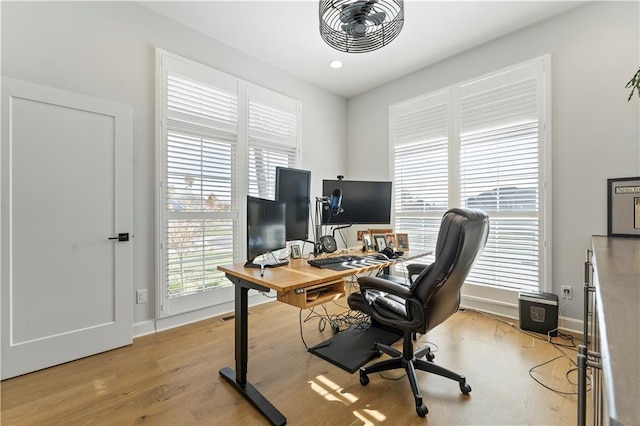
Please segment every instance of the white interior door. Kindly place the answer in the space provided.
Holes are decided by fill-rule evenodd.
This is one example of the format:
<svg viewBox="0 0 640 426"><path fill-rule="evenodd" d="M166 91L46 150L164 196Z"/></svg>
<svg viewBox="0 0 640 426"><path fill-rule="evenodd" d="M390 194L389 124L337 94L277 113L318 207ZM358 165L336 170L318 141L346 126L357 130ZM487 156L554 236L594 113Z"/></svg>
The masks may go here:
<svg viewBox="0 0 640 426"><path fill-rule="evenodd" d="M109 240L120 233L130 233L132 224L132 111L130 107L13 79L2 78L1 223L1 261L2 353L1 376L5 379L132 343L132 241Z"/></svg>

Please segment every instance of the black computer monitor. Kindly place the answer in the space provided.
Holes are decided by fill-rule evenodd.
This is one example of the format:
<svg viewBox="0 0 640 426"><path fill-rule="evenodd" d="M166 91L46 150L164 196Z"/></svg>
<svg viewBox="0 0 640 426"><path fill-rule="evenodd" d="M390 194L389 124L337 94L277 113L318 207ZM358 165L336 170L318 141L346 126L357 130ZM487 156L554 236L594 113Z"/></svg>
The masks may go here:
<svg viewBox="0 0 640 426"><path fill-rule="evenodd" d="M360 181L338 180L323 180L323 196L331 197L339 187L342 195L341 206L342 211L338 214L333 214L329 209L323 209L322 224L389 224L391 217L392 183L387 181Z"/></svg>
<svg viewBox="0 0 640 426"><path fill-rule="evenodd" d="M286 203L286 241L308 240L310 198L310 187L311 175L310 171L282 167L278 166L276 169L276 176L275 199Z"/></svg>
<svg viewBox="0 0 640 426"><path fill-rule="evenodd" d="M285 202L275 201L249 196L247 198L247 255L248 263L250 263L258 256L278 250L286 247L285 226Z"/></svg>

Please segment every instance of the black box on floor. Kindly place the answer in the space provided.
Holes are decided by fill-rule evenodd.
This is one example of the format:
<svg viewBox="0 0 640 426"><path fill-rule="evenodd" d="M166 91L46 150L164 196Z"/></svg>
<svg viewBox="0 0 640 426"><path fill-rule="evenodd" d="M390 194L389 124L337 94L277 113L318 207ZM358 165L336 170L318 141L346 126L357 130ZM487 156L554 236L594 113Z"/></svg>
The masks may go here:
<svg viewBox="0 0 640 426"><path fill-rule="evenodd" d="M550 293L520 292L518 296L519 304L519 317L521 329L543 334L549 334L552 336L557 336L558 318L558 295Z"/></svg>

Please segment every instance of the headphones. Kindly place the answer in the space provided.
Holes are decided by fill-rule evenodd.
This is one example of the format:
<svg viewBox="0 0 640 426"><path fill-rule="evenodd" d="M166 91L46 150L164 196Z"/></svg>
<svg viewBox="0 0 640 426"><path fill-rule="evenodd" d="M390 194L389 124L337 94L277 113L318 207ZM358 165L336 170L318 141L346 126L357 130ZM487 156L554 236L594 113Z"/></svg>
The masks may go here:
<svg viewBox="0 0 640 426"><path fill-rule="evenodd" d="M387 247L382 250L379 252L385 255L390 259L396 258L398 257L395 252L391 247Z"/></svg>

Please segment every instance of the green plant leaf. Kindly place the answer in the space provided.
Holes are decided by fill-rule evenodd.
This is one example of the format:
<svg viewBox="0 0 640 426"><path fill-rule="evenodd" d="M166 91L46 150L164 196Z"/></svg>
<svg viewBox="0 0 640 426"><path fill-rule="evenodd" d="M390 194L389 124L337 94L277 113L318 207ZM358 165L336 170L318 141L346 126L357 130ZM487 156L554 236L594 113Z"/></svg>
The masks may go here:
<svg viewBox="0 0 640 426"><path fill-rule="evenodd" d="M628 83L626 84L625 88L631 88L631 91L628 98L628 101L630 101L633 95L636 90L638 91L638 97L640 97L640 67L638 70Z"/></svg>

